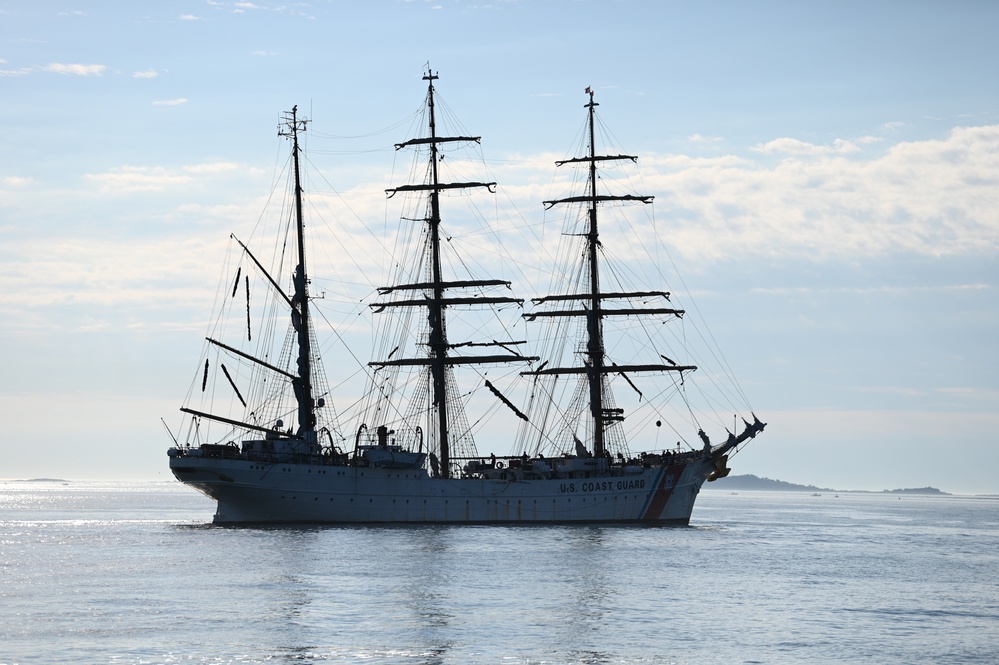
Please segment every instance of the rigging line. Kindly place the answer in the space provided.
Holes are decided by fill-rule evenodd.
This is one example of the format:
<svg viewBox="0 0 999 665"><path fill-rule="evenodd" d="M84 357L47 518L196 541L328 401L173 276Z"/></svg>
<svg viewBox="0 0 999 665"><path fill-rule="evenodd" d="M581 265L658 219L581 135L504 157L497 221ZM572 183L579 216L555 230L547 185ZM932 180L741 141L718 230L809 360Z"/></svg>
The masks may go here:
<svg viewBox="0 0 999 665"><path fill-rule="evenodd" d="M733 410L737 412L744 412L745 405L740 405L734 404L730 396L724 391L720 389L716 382L712 382L711 385L715 389L711 394L707 391L697 382L692 382L692 390L695 390L700 395L704 402L704 417L713 414L715 419L724 426L724 418L719 415L722 411L729 412Z"/></svg>
<svg viewBox="0 0 999 665"><path fill-rule="evenodd" d="M330 225L326 218L317 207L310 202L310 208L321 221L323 226L343 252L337 255L337 259L342 259L345 255L360 275L368 275L372 272L366 269L358 259L359 250L363 247L362 243L352 243L348 246L343 240L344 234L337 233ZM378 286L368 281L367 283L350 281L341 277L338 267L338 261L332 257L324 244L319 244L319 249L325 258L324 265L331 267L333 273L331 277L311 281L323 282L328 281L337 285L346 286L351 284L364 287L367 291L365 297L370 296ZM356 295L346 291L343 295L352 302L356 299ZM314 256L317 252L316 243L309 246ZM365 256L369 257L369 264L375 262L366 251ZM327 206L327 211L331 212Z"/></svg>
<svg viewBox="0 0 999 665"><path fill-rule="evenodd" d="M651 418L655 417L660 420L669 423L676 419L676 416L668 416L667 413L676 414L678 410L673 403L673 399L679 394L680 390L679 382L674 378L672 382L664 385L664 387L655 394L650 397L647 401L649 408L640 410L644 412L642 416L644 422L651 422Z"/></svg>
<svg viewBox="0 0 999 665"><path fill-rule="evenodd" d="M718 391L724 395L726 399L730 401L730 406L738 410L744 408L746 404L744 395L740 396L731 394L726 386L712 379L712 383ZM739 389L734 380L734 376L730 368L723 367L725 377L727 377L732 384L732 388L738 393ZM699 335L704 342L708 351L713 355L716 349L712 347L700 332L698 327ZM674 338L686 348L686 343L679 338L675 333L674 328L670 327L672 333ZM649 257L657 267L662 263L651 257L651 254ZM696 357L695 353L694 361L700 364L704 364L701 358ZM721 360L715 355L716 364L723 364ZM661 268L657 271L665 283ZM661 249L661 243L656 243L656 250ZM621 267L618 263L612 264L616 269ZM681 323L681 329L686 331L686 325ZM693 323L697 329L697 320L693 321ZM706 322L702 321L706 328ZM717 347L717 343L713 346ZM739 401L739 405L735 404Z"/></svg>
<svg viewBox="0 0 999 665"><path fill-rule="evenodd" d="M230 242L223 262L221 266L211 311L215 312L215 316L208 323L207 337L226 326L228 319L227 313L231 305L231 301L227 296L228 276L231 272L234 244ZM185 397L185 404L193 402L200 371L200 364L197 372L195 372ZM204 348L207 356L209 346L206 341Z"/></svg>
<svg viewBox="0 0 999 665"><path fill-rule="evenodd" d="M234 243L230 240L227 246L227 251L221 267L211 311L215 313L215 318L209 321L208 328L208 336L212 336L219 330L225 327L231 301L226 298L227 288L227 277L230 273L234 260L233 256L235 251ZM234 263L239 264L238 259Z"/></svg>
<svg viewBox="0 0 999 665"><path fill-rule="evenodd" d="M708 327L707 333L711 340L711 344L707 345L710 353L720 362L733 386L746 406L752 405L747 397L713 335ZM691 304L699 319L704 322L705 329L707 324L696 303L693 298L691 293L678 269L678 267L667 247L663 246L662 250L666 255L674 272L679 280L685 291ZM695 326L699 335L706 344L708 340L704 339L703 335L700 331L699 327ZM717 355L714 353L717 348ZM719 360L718 355L722 355Z"/></svg>
<svg viewBox="0 0 999 665"><path fill-rule="evenodd" d="M635 423L632 427L633 432L638 432L647 429L655 418L660 423L665 422L670 428L675 429L673 422L682 420L677 411L670 401L675 395L677 391L676 387L670 386L665 389L652 398L658 400L659 404L650 409L644 410L640 418L641 422Z"/></svg>
<svg viewBox="0 0 999 665"><path fill-rule="evenodd" d="M689 297L691 305L704 325L711 343L704 336L699 327L695 326L699 336L704 342L709 352L721 366L744 404L748 405L749 401L730 366L713 335L693 298ZM658 258L658 252L663 250L673 268L673 272L679 280L688 296L691 296L690 291L683 279L672 256L664 243L658 241L655 245L657 256L652 258L658 272L662 276L661 262ZM656 223L653 210L652 225L656 228ZM659 238L658 232L654 237Z"/></svg>
<svg viewBox="0 0 999 665"><path fill-rule="evenodd" d="M550 392L542 383L544 377L536 377L535 385L539 387L546 394L548 403L555 411L556 418L561 419L561 432L574 432L573 422L577 421L584 406L576 403L581 397L581 391L585 391L585 381L576 380L574 390L574 394L570 399L569 405L564 409L560 409L556 406L557 402L554 393L554 388L559 383L559 377L552 375L551 388ZM534 427L538 431L539 439L547 439L549 447L556 448L557 440L548 432L548 428L541 429L541 423ZM563 392L569 388L568 382L563 382ZM547 423L547 414L542 422ZM550 431L555 432L554 427Z"/></svg>
<svg viewBox="0 0 999 665"><path fill-rule="evenodd" d="M709 373L705 373L700 381L692 383L693 387L702 395L706 402L712 404L716 409L723 405L726 410L733 410L743 412L748 408L746 404L740 400L733 390L730 382L721 379L731 379L726 374L716 378ZM703 383L706 379L711 390L707 390Z"/></svg>
<svg viewBox="0 0 999 665"><path fill-rule="evenodd" d="M499 408L499 401L497 401L487 406L485 411L474 421L468 425L468 434L471 435L481 431L481 427L485 425Z"/></svg>
<svg viewBox="0 0 999 665"><path fill-rule="evenodd" d="M476 232L462 233L452 244L461 247L467 246L477 250L459 255L462 264L469 274L474 274L467 262L467 257L474 257L481 254L498 257L501 261L501 265L509 266L506 270L512 270L520 283L527 283L528 279L522 267L529 264L525 261L518 260L514 255L516 250L511 247L515 243L504 242L498 225L490 222L474 200L470 198L468 204L476 214L481 226ZM492 199L495 210L491 220L498 220L499 214L499 203L494 192ZM475 266L479 269L488 272L481 262L476 261ZM483 238L485 242L474 242L476 238Z"/></svg>
<svg viewBox="0 0 999 665"><path fill-rule="evenodd" d="M329 189L335 194L337 198L347 209L353 216L355 220L361 223L361 225L375 241L379 243L383 251L387 251L381 240L370 228L364 221L362 217L356 212L350 204L318 168L314 170ZM310 166L313 165L311 160L306 160ZM325 225L329 228L329 223Z"/></svg>
<svg viewBox="0 0 999 665"><path fill-rule="evenodd" d="M371 131L367 133L355 135L339 135L318 131L314 129L309 130L311 135L318 138L340 140L351 140L365 138L382 135L395 130L407 123L412 124L414 116L421 112L416 110L409 115L392 124L381 129Z"/></svg>
<svg viewBox="0 0 999 665"><path fill-rule="evenodd" d="M363 369L359 368L359 369L339 382L331 386L327 392L322 396L332 396L336 390L340 389L347 385L356 379L356 377L362 373ZM338 412L346 414L362 402L364 398L362 397L354 400L351 404L346 407L341 407L337 409Z"/></svg>
<svg viewBox="0 0 999 665"><path fill-rule="evenodd" d="M340 334L338 330L331 322L321 308L315 308L315 312L319 314L331 329L332 334L336 337L362 370L365 371L366 375L369 379L373 378L375 372L368 372L366 363L365 363L360 360L346 341Z"/></svg>
<svg viewBox="0 0 999 665"><path fill-rule="evenodd" d="M601 114L595 114L597 133L603 145L604 155L615 151L624 152L618 146L623 145L611 128L611 127L603 122Z"/></svg>
<svg viewBox="0 0 999 665"><path fill-rule="evenodd" d="M661 345L656 343L661 339L665 341L660 334L657 338L653 336L652 330L658 331L661 326L671 321L670 316L650 315L646 317L639 315L633 319L629 317L629 322L621 321L615 325L615 329L622 329L626 324L629 330L634 331L637 326L644 333L646 349L656 349ZM620 276L622 264L615 260L610 259L605 252L601 252L605 259L604 264L607 270L604 274L614 278L620 285L629 284L650 283L650 280L635 279L625 280ZM651 325L646 321L652 321ZM646 302L643 298L642 303Z"/></svg>
<svg viewBox="0 0 999 665"><path fill-rule="evenodd" d="M338 330L329 320L321 309L317 308L316 310L323 319L329 326L333 334L341 343L357 364L359 372L363 372L367 379L378 394L389 397L382 392L381 382L377 380L377 373L369 369L366 363L362 362L340 334ZM395 413L397 417L404 419L404 416L392 400L387 400L389 408Z"/></svg>
<svg viewBox="0 0 999 665"><path fill-rule="evenodd" d="M387 147L362 150L317 150L315 149L311 150L311 154L338 156L348 156L370 154L383 153L395 150L391 145Z"/></svg>
<svg viewBox="0 0 999 665"><path fill-rule="evenodd" d="M684 389L679 392L694 425L699 430L703 430L703 428L687 397L686 388L685 384L682 384Z"/></svg>
<svg viewBox="0 0 999 665"><path fill-rule="evenodd" d="M272 169L272 178L268 196L265 202L250 234L250 238L253 238L263 219L266 212L270 207L279 182L286 182L287 178L285 175L290 164L290 157L284 161L284 166L279 169L278 166L281 162L281 157L284 151L283 146L287 143L279 138L278 144L278 148L275 152L274 166Z"/></svg>

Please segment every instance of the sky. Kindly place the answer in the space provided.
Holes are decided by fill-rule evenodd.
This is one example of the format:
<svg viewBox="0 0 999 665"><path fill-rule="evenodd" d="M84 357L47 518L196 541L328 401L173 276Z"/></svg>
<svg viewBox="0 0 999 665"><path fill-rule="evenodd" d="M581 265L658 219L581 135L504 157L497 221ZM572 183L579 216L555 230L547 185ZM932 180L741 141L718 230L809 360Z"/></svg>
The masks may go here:
<svg viewBox="0 0 999 665"><path fill-rule="evenodd" d="M275 133L282 112L297 104L309 120L309 159L359 216L381 222L398 143L426 93L422 75L427 63L440 74L438 89L465 125L481 136L484 158L525 217L539 215L555 159L568 156L583 117L584 87L594 89L603 121L638 163L672 257L767 431L732 460L733 471L830 488L874 490L930 486L954 493L999 494L999 216L999 4L992 2L707 2L560 0L309 2L0 1L0 420L0 478L169 479L163 418L172 422L196 368L226 238L253 229L287 145Z"/></svg>

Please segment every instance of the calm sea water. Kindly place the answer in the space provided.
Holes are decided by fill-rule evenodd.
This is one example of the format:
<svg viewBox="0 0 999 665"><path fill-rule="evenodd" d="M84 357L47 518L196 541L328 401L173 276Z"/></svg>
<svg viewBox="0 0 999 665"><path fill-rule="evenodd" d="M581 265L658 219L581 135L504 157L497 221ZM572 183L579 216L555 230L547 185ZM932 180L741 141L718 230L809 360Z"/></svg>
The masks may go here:
<svg viewBox="0 0 999 665"><path fill-rule="evenodd" d="M177 483L0 483L0 663L356 663L388 664L501 663L999 663L999 500L972 498L703 491L689 528L592 527L484 527L216 528L209 525L213 503Z"/></svg>

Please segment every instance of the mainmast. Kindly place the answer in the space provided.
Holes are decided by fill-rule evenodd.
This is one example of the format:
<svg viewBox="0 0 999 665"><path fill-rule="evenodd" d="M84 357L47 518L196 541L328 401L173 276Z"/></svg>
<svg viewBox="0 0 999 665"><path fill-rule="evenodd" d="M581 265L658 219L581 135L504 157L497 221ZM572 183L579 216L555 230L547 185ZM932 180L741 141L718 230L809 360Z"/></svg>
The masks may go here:
<svg viewBox="0 0 999 665"><path fill-rule="evenodd" d="M540 317L571 316L585 316L586 328L586 358L582 367L555 367L525 372L522 375L585 374L588 385L590 419L593 425L592 455L602 457L608 454L605 437L607 426L624 420L623 410L607 407L609 388L606 379L607 374L652 371L674 371L695 370L694 366L670 364L616 365L607 366L602 321L604 317L616 315L667 314L682 316L684 311L672 308L618 308L610 309L603 307L603 300L640 297L661 297L668 301L669 293L658 291L619 293L602 293L600 289L598 208L601 203L611 201L639 201L646 204L651 203L654 197L642 195L600 195L597 190L597 162L629 160L637 163L637 157L628 155L597 155L595 147L595 109L598 105L594 100L594 93L588 86L585 91L590 101L583 107L588 109L588 152L586 156L556 162L556 166L572 163L586 163L588 168L587 191L582 195L543 202L547 209L559 204L578 203L587 204L588 227L583 235L586 244L585 251L589 278L588 293L549 296L532 300L535 304L573 300L585 303L581 309L544 311L523 315L530 320Z"/></svg>
<svg viewBox="0 0 999 665"><path fill-rule="evenodd" d="M316 422L312 380L311 355L311 334L309 312L308 280L306 274L306 266L300 161L299 133L306 130L307 120L297 118L297 104L290 113L286 113L283 126L279 130L279 135L292 139L293 148L292 152L294 171L295 207L298 263L293 274L294 292L291 299L291 315L293 326L297 334L298 357L297 362L298 374L292 381L298 406L298 425L297 436L314 442L316 437L315 428Z"/></svg>
<svg viewBox="0 0 999 665"><path fill-rule="evenodd" d="M438 413L438 437L445 478L449 473L448 401L446 397L446 367L448 353L443 304L444 289L441 275L439 234L440 218L440 185L438 167L439 158L436 129L433 81L439 78L429 70L422 80L428 81L428 107L429 113L431 184L430 196L429 235L431 254L431 275L433 296L427 303L429 310L428 317L430 330L428 344L431 359L430 368L434 399Z"/></svg>
<svg viewBox="0 0 999 665"><path fill-rule="evenodd" d="M447 297L447 290L458 288L503 286L510 287L510 282L502 280L475 280L445 281L441 268L440 234L441 215L440 196L442 191L451 189L484 188L494 192L496 182L441 182L438 166L442 158L440 145L452 142L481 142L478 136L437 136L434 81L439 77L429 69L422 79L428 82L427 104L429 115L429 137L412 139L396 145L397 150L407 147L425 145L429 147L429 182L402 186L385 191L390 198L398 192L425 191L429 194L427 223L430 266L429 281L379 288L382 295L398 291L418 291L424 294L411 299L381 302L373 305L378 313L387 307L423 306L428 309L429 332L427 344L428 355L424 358L408 358L368 363L376 367L415 365L425 365L430 371L432 395L431 403L435 411L435 426L439 449L441 476L450 477L451 455L448 373L453 365L524 361L530 359L513 353L487 356L454 356L449 351L458 346L503 346L518 342L466 344L450 344L447 337L446 308L452 305L473 305L512 303L522 304L524 300L508 297Z"/></svg>

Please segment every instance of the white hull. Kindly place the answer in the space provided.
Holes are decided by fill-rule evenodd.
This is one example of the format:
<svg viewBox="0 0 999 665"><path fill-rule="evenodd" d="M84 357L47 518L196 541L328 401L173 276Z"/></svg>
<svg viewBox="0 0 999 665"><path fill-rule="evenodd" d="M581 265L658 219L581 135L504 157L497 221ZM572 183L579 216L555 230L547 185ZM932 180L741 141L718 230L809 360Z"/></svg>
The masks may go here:
<svg viewBox="0 0 999 665"><path fill-rule="evenodd" d="M509 480L431 478L424 469L395 470L365 467L304 464L267 464L239 459L172 457L169 464L177 478L218 501L215 524L264 523L381 523L534 524L610 522L688 525L697 492L715 465L706 458L664 466L656 466L631 474L584 478Z"/></svg>

